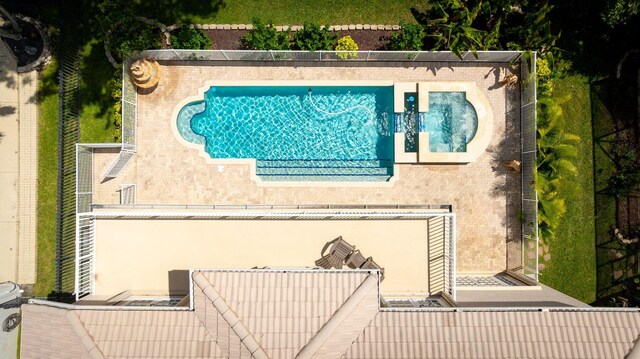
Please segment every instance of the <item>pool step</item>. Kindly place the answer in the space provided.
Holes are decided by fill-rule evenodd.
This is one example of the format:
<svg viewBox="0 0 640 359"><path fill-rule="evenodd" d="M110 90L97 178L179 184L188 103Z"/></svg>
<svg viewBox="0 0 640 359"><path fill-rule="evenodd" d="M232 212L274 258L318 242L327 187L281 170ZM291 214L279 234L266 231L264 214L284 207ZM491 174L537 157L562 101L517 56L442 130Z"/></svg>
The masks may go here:
<svg viewBox="0 0 640 359"><path fill-rule="evenodd" d="M390 160L257 160L256 164L258 168L370 168L393 167L393 162Z"/></svg>
<svg viewBox="0 0 640 359"><path fill-rule="evenodd" d="M260 176L388 176L392 175L392 168L386 167L346 167L334 168L294 167L256 167L256 174Z"/></svg>
<svg viewBox="0 0 640 359"><path fill-rule="evenodd" d="M341 175L335 176L336 175L316 176L277 176L260 176L263 181L276 182L339 182L387 182L392 176L345 176Z"/></svg>

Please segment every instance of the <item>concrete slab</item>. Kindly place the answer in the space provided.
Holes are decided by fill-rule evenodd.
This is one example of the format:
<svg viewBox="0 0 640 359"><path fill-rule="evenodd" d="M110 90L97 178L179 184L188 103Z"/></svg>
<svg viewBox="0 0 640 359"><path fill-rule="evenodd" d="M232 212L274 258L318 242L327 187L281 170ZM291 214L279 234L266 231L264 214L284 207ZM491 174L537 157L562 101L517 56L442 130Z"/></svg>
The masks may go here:
<svg viewBox="0 0 640 359"><path fill-rule="evenodd" d="M321 250L326 243L339 236L360 250L365 257L371 256L381 266L385 268L385 279L381 285L381 292L388 295L427 295L429 279L427 271L427 220L161 220L129 220L97 219L96 223L95 262L95 295L113 295L129 289L140 295L166 295L171 286L169 282L170 272L198 268L307 267L315 267L314 261L321 257ZM439 277L433 281L443 280Z"/></svg>

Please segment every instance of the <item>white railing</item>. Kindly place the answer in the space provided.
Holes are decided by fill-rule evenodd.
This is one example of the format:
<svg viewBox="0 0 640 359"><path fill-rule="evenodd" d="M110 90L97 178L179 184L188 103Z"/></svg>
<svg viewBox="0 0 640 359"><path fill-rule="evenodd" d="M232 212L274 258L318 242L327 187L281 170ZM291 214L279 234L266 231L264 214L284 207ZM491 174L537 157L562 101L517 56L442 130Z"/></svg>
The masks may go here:
<svg viewBox="0 0 640 359"><path fill-rule="evenodd" d="M140 56L161 60L194 61L389 61L402 62L409 61L432 62L490 62L507 63L516 60L521 56L522 52L518 51L479 51L475 53L469 52L463 52L461 58L449 51L326 51L322 50L313 52L307 51L283 50L172 50L150 50L143 52Z"/></svg>
<svg viewBox="0 0 640 359"><path fill-rule="evenodd" d="M537 113L536 53L532 52L529 64L523 57L521 61L521 107L520 111L521 119L521 187L522 235L522 265L524 274L537 281L539 271L538 262L538 223L537 214L538 200L535 188L535 178L537 147L536 143L537 131L536 119Z"/></svg>
<svg viewBox="0 0 640 359"><path fill-rule="evenodd" d="M456 235L455 216L445 217L445 226L444 230L445 234L444 245L444 292L451 296L454 301L456 300L456 257L455 253L456 249Z"/></svg>
<svg viewBox="0 0 640 359"><path fill-rule="evenodd" d="M474 53L470 51L463 52L460 57L449 51L323 51L267 50L181 50L169 49L165 50L147 50L139 56L164 61L328 61L341 62L360 61L425 62L480 62L509 63L515 61L522 55L522 51L478 51Z"/></svg>
<svg viewBox="0 0 640 359"><path fill-rule="evenodd" d="M123 81L122 79L121 128L122 148L119 154L105 171L102 175L103 179L117 177L135 155L137 148L137 91L130 79L130 75L125 61L122 70Z"/></svg>
<svg viewBox="0 0 640 359"><path fill-rule="evenodd" d="M373 210L397 210L401 209L408 210L433 210L442 213L451 212L451 205L384 205L368 204L338 205L317 205L313 204L297 205L253 205L249 204L245 205L190 205L168 204L135 204L131 205L121 204L94 204L91 208L98 209L109 209L113 210L124 209L135 209L139 210L143 209L176 210L302 210L325 209L347 209L352 210L356 209Z"/></svg>
<svg viewBox="0 0 640 359"><path fill-rule="evenodd" d="M76 241L75 264L75 294L76 300L93 293L95 280L95 264L94 260L95 252L95 218L89 214L78 214L76 217Z"/></svg>
<svg viewBox="0 0 640 359"><path fill-rule="evenodd" d="M283 211L233 211L203 212L100 212L80 213L76 215L76 256L75 279L75 292L76 300L93 293L95 281L95 219L161 219L208 220L308 220L406 220L425 219L435 217L445 217L449 240L445 240L445 272L446 277L445 291L455 299L455 213L413 211L409 210L395 211L353 210L352 211L344 210L310 211L299 210Z"/></svg>

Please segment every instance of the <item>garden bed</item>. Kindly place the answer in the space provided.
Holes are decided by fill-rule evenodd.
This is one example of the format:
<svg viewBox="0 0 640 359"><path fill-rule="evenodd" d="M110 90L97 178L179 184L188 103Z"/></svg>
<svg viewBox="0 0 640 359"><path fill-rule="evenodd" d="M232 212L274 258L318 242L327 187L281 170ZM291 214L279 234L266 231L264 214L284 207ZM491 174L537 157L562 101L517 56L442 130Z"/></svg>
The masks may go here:
<svg viewBox="0 0 640 359"><path fill-rule="evenodd" d="M358 45L360 51L375 50L382 50L386 48L388 38L393 31L379 30L348 30L337 32L340 37L350 35ZM236 50L242 49L241 39L249 30L203 30L211 39L213 43L213 49Z"/></svg>

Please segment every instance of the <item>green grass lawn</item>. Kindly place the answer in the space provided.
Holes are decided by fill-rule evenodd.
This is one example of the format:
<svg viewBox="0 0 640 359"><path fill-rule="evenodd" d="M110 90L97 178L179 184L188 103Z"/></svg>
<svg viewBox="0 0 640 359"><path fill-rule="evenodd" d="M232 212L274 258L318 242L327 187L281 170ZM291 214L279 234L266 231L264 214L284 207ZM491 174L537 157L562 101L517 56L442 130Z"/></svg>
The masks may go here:
<svg viewBox="0 0 640 359"><path fill-rule="evenodd" d="M96 40L91 40L83 47L82 54L80 96L80 142L87 143L95 143L114 142L114 133L116 129L113 122L113 116L114 110L113 106L115 102L110 94L109 83L120 70L116 70L106 59L104 49L103 42Z"/></svg>
<svg viewBox="0 0 640 359"><path fill-rule="evenodd" d="M177 1L171 0L164 1L168 5L159 5L155 2L138 1L145 14L150 14L168 25L175 22L190 23L250 23L254 16L266 21L270 19L277 25L290 25L301 24L306 21L310 22L334 24L397 24L401 21L415 21L410 10L413 6L422 10L428 2L424 1L398 0L391 1L385 0L326 0L321 2L308 0L214 0L210 1L190 0Z"/></svg>
<svg viewBox="0 0 640 359"><path fill-rule="evenodd" d="M37 242L38 246L37 269L37 280L34 287L34 296L46 296L55 289L56 228L57 196L58 154L58 88L57 73L58 65L54 60L42 73L39 80L39 96L38 101L39 119L38 138L39 142L38 165L38 205Z"/></svg>
<svg viewBox="0 0 640 359"><path fill-rule="evenodd" d="M554 97L560 97L571 94L571 100L563 105L568 132L579 135L582 139L578 145L578 157L575 164L578 169L578 176L574 179L577 189L564 192L567 206L567 212L560 226L557 231L555 240L549 244L552 258L541 272L540 281L552 287L584 302L589 303L595 301L596 289L596 273L594 207L593 161L590 94L590 88L586 78L579 76L570 76L564 79L555 81Z"/></svg>

